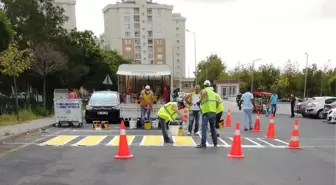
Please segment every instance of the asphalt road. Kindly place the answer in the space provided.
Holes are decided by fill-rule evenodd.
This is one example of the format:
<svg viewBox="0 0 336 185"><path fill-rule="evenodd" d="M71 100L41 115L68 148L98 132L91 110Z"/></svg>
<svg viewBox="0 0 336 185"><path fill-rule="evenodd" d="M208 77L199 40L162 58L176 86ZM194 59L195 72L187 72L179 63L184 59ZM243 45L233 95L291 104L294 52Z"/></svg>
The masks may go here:
<svg viewBox="0 0 336 185"><path fill-rule="evenodd" d="M198 135L189 137L175 138L176 143L172 146L162 145L158 130L127 130L131 152L135 158L126 161L114 160L113 157L117 151L116 145L118 138L119 130L117 125L112 126L108 131L93 131L91 125L86 125L82 128L51 128L48 133L37 133L0 144L0 173L1 185L100 185L123 184L127 185L136 184L140 185L203 184L254 185L314 185L318 184L329 185L335 185L335 169L336 165L335 158L336 154L335 149L335 125L328 124L320 120L302 118L298 118L300 125L300 139L302 150L295 151L286 149L293 125L294 119L281 115L276 116L275 120L277 140L264 139L265 131L267 130L268 118L262 115L261 120L262 133L241 132L242 138L243 151L245 158L240 160L227 158L229 151L234 130L234 126L221 129L220 147L216 148L211 147L211 139L207 139L210 146L206 149L197 149L193 146L201 141ZM232 122L242 121L242 114L232 109Z"/></svg>

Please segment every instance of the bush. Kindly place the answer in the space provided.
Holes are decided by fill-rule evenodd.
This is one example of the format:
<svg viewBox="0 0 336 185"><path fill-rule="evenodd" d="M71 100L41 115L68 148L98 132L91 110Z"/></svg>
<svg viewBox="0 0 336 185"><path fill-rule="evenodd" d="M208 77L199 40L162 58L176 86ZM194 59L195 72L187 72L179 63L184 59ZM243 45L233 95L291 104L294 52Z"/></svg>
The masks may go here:
<svg viewBox="0 0 336 185"><path fill-rule="evenodd" d="M9 125L20 123L23 123L21 122L37 119L43 117L49 116L50 115L49 111L41 107L33 107L35 108L27 109L26 109L19 111L19 120L16 119L16 115L14 113L1 115L0 118L0 126Z"/></svg>

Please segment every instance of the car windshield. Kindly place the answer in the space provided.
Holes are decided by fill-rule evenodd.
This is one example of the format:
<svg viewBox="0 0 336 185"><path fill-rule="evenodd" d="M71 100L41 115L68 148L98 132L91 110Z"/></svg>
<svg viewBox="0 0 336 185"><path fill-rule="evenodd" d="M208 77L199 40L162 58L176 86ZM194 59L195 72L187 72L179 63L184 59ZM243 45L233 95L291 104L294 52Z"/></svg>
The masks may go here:
<svg viewBox="0 0 336 185"><path fill-rule="evenodd" d="M112 103L119 103L119 99L117 94L115 93L95 93L91 96L90 101L90 103L99 103L103 102L107 103L105 102Z"/></svg>

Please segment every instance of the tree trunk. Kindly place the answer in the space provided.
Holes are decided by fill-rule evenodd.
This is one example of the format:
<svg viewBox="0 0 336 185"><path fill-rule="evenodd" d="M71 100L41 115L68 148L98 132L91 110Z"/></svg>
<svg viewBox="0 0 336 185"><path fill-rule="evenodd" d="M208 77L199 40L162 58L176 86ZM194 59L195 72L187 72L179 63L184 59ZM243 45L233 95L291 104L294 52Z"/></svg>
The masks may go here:
<svg viewBox="0 0 336 185"><path fill-rule="evenodd" d="M46 108L46 78L44 75L43 80L43 107Z"/></svg>
<svg viewBox="0 0 336 185"><path fill-rule="evenodd" d="M15 103L16 101L15 108L15 112L17 120L18 122L19 120L19 105L17 93L17 86L16 77L13 78L14 82L14 89Z"/></svg>

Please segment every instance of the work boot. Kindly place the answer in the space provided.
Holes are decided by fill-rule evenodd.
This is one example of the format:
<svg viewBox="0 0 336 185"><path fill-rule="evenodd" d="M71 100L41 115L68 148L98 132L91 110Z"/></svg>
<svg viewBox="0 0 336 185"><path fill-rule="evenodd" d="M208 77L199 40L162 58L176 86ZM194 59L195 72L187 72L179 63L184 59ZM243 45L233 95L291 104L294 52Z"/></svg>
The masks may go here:
<svg viewBox="0 0 336 185"><path fill-rule="evenodd" d="M167 139L166 141L165 139L165 144L173 144L174 143L173 140L169 139Z"/></svg>
<svg viewBox="0 0 336 185"><path fill-rule="evenodd" d="M197 148L206 148L207 147L206 144L200 144L195 147Z"/></svg>

